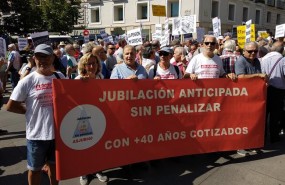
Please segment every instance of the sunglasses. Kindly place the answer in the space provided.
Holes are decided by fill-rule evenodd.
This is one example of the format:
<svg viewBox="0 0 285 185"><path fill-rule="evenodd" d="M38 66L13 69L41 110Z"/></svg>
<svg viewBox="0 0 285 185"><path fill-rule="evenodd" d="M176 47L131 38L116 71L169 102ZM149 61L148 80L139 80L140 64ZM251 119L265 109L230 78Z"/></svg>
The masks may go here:
<svg viewBox="0 0 285 185"><path fill-rule="evenodd" d="M115 50L115 48L114 48L110 48L108 49Z"/></svg>
<svg viewBox="0 0 285 185"><path fill-rule="evenodd" d="M256 53L259 51L257 50L245 50L250 54L254 53L252 52Z"/></svg>
<svg viewBox="0 0 285 185"><path fill-rule="evenodd" d="M216 44L216 42L204 42L205 45L209 45L210 43L211 46L215 46Z"/></svg>
<svg viewBox="0 0 285 185"><path fill-rule="evenodd" d="M84 65L88 66L92 66L90 65L94 66L98 64L94 62L92 63L87 63Z"/></svg>
<svg viewBox="0 0 285 185"><path fill-rule="evenodd" d="M159 56L169 56L169 53L167 52L159 52Z"/></svg>

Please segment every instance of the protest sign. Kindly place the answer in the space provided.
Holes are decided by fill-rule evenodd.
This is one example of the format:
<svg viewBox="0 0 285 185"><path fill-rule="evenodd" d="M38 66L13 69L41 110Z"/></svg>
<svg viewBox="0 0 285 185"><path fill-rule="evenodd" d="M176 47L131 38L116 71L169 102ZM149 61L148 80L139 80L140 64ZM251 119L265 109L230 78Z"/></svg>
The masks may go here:
<svg viewBox="0 0 285 185"><path fill-rule="evenodd" d="M103 170L139 162L176 156L242 149L257 148L263 147L264 139L266 92L266 85L263 79L257 78L239 79L237 83L227 79L212 79L192 81L188 80L140 80L136 81L130 80L91 80L87 83L81 80L53 80L53 90L56 148L56 165L57 179L62 180L92 173Z"/></svg>
<svg viewBox="0 0 285 185"><path fill-rule="evenodd" d="M221 35L221 22L219 18L217 17L216 17L212 19L213 29L213 33L215 37L217 37Z"/></svg>
<svg viewBox="0 0 285 185"><path fill-rule="evenodd" d="M4 38L0 37L0 57L1 57L5 58L6 56L7 49L5 48L7 47L6 44L6 40Z"/></svg>
<svg viewBox="0 0 285 185"><path fill-rule="evenodd" d="M28 44L28 39L26 38L18 38L18 45L19 51L22 51Z"/></svg>
<svg viewBox="0 0 285 185"><path fill-rule="evenodd" d="M140 28L136 28L136 29L131 30L127 32L127 36L128 44L131 45L136 46L134 45L139 45L143 43L142 41L142 37L141 30Z"/></svg>
<svg viewBox="0 0 285 185"><path fill-rule="evenodd" d="M180 17L176 17L178 18L173 18L172 21L172 35L177 36L175 35L180 35L181 27L181 21Z"/></svg>
<svg viewBox="0 0 285 185"><path fill-rule="evenodd" d="M205 33L205 28L197 27L197 41L199 42L203 42L203 40Z"/></svg>
<svg viewBox="0 0 285 185"><path fill-rule="evenodd" d="M267 31L258 31L258 36L266 39L267 38L269 37L269 33L268 35Z"/></svg>
<svg viewBox="0 0 285 185"><path fill-rule="evenodd" d="M52 43L50 43L48 31L43 31L45 32L38 32L31 34L31 38L33 42L34 47L35 47L40 44L45 44L49 45Z"/></svg>
<svg viewBox="0 0 285 185"><path fill-rule="evenodd" d="M105 29L101 29L100 32L100 34L105 43L108 43L109 41L108 35L105 31Z"/></svg>
<svg viewBox="0 0 285 185"><path fill-rule="evenodd" d="M246 26L244 25L242 26L237 26L237 35L238 45L241 46L239 47L243 49L246 41ZM255 25L253 24L251 24L251 41L255 41Z"/></svg>
<svg viewBox="0 0 285 185"><path fill-rule="evenodd" d="M159 16L166 17L166 13L165 6L161 5L152 5L152 10L153 16Z"/></svg>
<svg viewBox="0 0 285 185"><path fill-rule="evenodd" d="M276 38L284 37L285 28L285 24L281 24L283 25L278 25L276 26L275 37Z"/></svg>
<svg viewBox="0 0 285 185"><path fill-rule="evenodd" d="M251 28L252 20L250 20L246 22L246 43L249 43L251 40Z"/></svg>
<svg viewBox="0 0 285 185"><path fill-rule="evenodd" d="M181 30L180 34L182 34L195 33L196 31L196 15L191 15L189 16L185 16L181 17Z"/></svg>

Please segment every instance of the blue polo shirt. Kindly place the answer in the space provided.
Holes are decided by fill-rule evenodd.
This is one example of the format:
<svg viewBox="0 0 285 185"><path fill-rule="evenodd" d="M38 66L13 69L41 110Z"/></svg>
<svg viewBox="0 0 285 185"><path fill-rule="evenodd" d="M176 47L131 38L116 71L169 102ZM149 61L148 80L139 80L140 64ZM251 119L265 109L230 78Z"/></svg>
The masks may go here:
<svg viewBox="0 0 285 185"><path fill-rule="evenodd" d="M136 75L138 78L139 79L147 79L148 77L148 75L145 68L137 63L136 64L136 70L134 70L130 67L124 63L120 64L117 64L113 70L112 69L112 73L110 79L124 79L132 75Z"/></svg>

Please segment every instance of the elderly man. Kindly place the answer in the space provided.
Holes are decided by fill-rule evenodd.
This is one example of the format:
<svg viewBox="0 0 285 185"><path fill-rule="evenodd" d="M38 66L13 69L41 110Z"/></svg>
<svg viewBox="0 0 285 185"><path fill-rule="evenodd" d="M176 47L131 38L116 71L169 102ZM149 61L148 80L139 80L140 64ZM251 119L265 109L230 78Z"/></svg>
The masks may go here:
<svg viewBox="0 0 285 185"><path fill-rule="evenodd" d="M48 175L51 185L55 185L59 183L55 180L55 142L54 123L53 110L52 87L52 80L56 78L65 78L60 72L54 72L52 66L54 58L52 49L49 45L41 44L35 48L35 60L37 68L36 71L27 76L21 80L12 93L6 107L8 111L26 115L26 133L27 143L28 181L29 185L39 185L41 180L41 170L44 165L47 164ZM24 101L25 105L22 104Z"/></svg>
<svg viewBox="0 0 285 185"><path fill-rule="evenodd" d="M21 60L19 52L16 49L16 45L14 44L10 44L8 47L9 52L8 59L8 65L5 71L6 75L7 75L10 70L11 74L11 78L12 86L14 89L17 85L20 78L20 76L18 72L21 66Z"/></svg>
<svg viewBox="0 0 285 185"><path fill-rule="evenodd" d="M284 131L284 123L282 124L282 115L284 114L283 110L284 106L285 92L285 60L282 55L284 50L284 46L283 42L278 41L273 44L271 48L271 52L264 56L261 66L262 68L262 72L268 75L269 79L268 84L269 84L267 94L267 119L269 122L270 139L271 143L278 142L280 138L279 134L282 126L283 126L283 133Z"/></svg>
<svg viewBox="0 0 285 185"><path fill-rule="evenodd" d="M136 53L135 49L133 46L127 45L124 48L123 53L124 63L117 65L113 70L110 79L135 79L133 80L142 79L147 79L148 75L145 68L139 64L135 61Z"/></svg>
<svg viewBox="0 0 285 185"><path fill-rule="evenodd" d="M178 66L179 69L182 74L182 77L185 73L185 71L189 63L189 61L187 61L187 57L186 54L187 56L185 49L182 47L176 47L174 50L173 61L174 62L170 63L176 66Z"/></svg>
<svg viewBox="0 0 285 185"><path fill-rule="evenodd" d="M245 44L243 52L243 56L240 56L236 62L235 65L235 72L239 79L240 78L248 78L259 77L267 81L267 75L261 72L261 66L259 61L257 58L258 46L256 42L250 42ZM242 156L248 155L249 153L250 152L256 153L256 150L248 150L250 151L243 150L238 150L237 153Z"/></svg>
<svg viewBox="0 0 285 185"><path fill-rule="evenodd" d="M214 51L217 45L217 41L215 36L210 35L206 35L204 39L203 48L203 52L193 57L191 61L186 69L185 73L184 78L191 78L192 80L201 79L211 78L228 77L234 80L236 78L235 77L234 73L228 74L227 75L224 69L223 70L223 65L222 61L218 56L214 54Z"/></svg>
<svg viewBox="0 0 285 185"><path fill-rule="evenodd" d="M76 51L73 45L72 44L68 44L65 46L65 50L67 58L67 70L66 68L67 73L67 77L71 78L69 79L73 79L77 76L78 72L77 74L77 69L78 65L76 60L75 57Z"/></svg>
<svg viewBox="0 0 285 185"><path fill-rule="evenodd" d="M116 50L114 54L116 58L118 63L121 63L123 60L123 49L127 44L126 40L124 39L120 39L118 42L119 47L118 50Z"/></svg>
<svg viewBox="0 0 285 185"><path fill-rule="evenodd" d="M107 58L105 62L106 66L108 70L109 71L111 72L112 71L114 67L117 63L116 57L113 56L115 52L115 48L116 49L114 44L110 43L108 43L107 46Z"/></svg>
<svg viewBox="0 0 285 185"><path fill-rule="evenodd" d="M245 44L243 52L243 56L240 56L236 62L235 65L235 72L239 79L240 78L246 78L259 77L264 79L267 80L267 75L261 72L261 66L259 60L257 59L258 47L257 43L255 42L250 42Z"/></svg>
<svg viewBox="0 0 285 185"><path fill-rule="evenodd" d="M109 79L110 77L110 72L107 68L105 62L107 58L107 56L103 47L101 46L96 45L92 50L92 54L95 55L97 55L99 58L101 63L102 69L101 73L103 74L104 78L105 79Z"/></svg>
<svg viewBox="0 0 285 185"><path fill-rule="evenodd" d="M239 56L237 56L234 52L236 49L236 44L234 40L226 40L224 43L224 48L223 52L224 54L219 57L221 58L223 63L223 67L225 71L227 74L232 73L236 72L235 71L234 67L237 60Z"/></svg>

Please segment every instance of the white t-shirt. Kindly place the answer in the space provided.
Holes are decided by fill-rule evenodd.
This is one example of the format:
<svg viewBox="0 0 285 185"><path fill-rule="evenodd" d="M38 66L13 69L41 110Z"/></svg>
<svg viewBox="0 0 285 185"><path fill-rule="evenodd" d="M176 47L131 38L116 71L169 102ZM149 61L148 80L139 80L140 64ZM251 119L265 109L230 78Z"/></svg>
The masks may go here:
<svg viewBox="0 0 285 185"><path fill-rule="evenodd" d="M178 75L175 69L174 65L170 64L170 67L169 68L165 70L160 67L158 63L157 66L156 74L154 74L154 67L153 65L150 69L148 78L151 79L152 79L156 76L160 76L161 79L181 79L182 78L182 74L178 69L179 73ZM179 78L178 77L179 74Z"/></svg>
<svg viewBox="0 0 285 185"><path fill-rule="evenodd" d="M42 75L35 71L21 80L20 80L18 84L13 91L10 97L11 100L22 102L25 102L26 106L26 138L30 140L51 140L55 138L54 127L53 107L52 92L52 79L55 79L57 77L55 75L47 76ZM57 72L61 79L65 79L64 74Z"/></svg>
<svg viewBox="0 0 285 185"><path fill-rule="evenodd" d="M142 61L142 65L146 70L147 68L147 72L149 70L151 66L155 65L156 61L155 63L155 60L145 58L144 57Z"/></svg>
<svg viewBox="0 0 285 185"><path fill-rule="evenodd" d="M214 78L218 78L224 74L225 72L223 68L223 64L222 61L219 56L216 55L215 54L213 58L209 58L205 57L203 53L200 53L192 58L191 62L189 64L186 69L186 73L194 74L198 75L198 79Z"/></svg>

